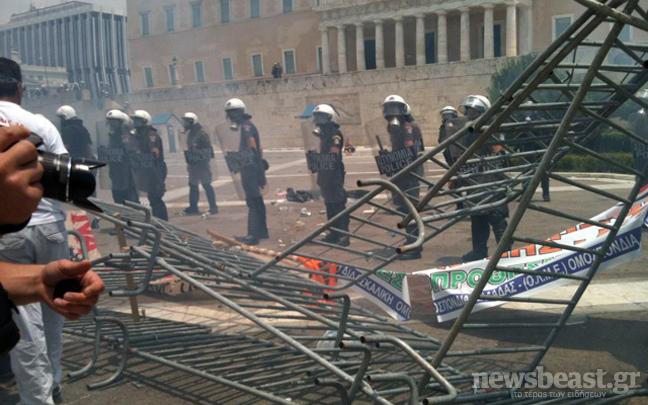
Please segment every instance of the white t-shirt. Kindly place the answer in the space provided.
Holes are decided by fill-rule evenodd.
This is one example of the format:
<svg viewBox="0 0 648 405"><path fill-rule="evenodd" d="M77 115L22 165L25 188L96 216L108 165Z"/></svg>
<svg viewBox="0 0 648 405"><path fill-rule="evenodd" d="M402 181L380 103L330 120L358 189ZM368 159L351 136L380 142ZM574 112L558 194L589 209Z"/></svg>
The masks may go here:
<svg viewBox="0 0 648 405"><path fill-rule="evenodd" d="M43 140L43 144L37 149L58 154L67 153L60 134L54 125L44 117L36 115L24 109L20 106L14 103L5 101L0 101L0 124L7 126L22 125L35 134L40 136ZM43 198L38 205L37 210L33 213L28 226L39 225L66 220L66 212L59 201Z"/></svg>

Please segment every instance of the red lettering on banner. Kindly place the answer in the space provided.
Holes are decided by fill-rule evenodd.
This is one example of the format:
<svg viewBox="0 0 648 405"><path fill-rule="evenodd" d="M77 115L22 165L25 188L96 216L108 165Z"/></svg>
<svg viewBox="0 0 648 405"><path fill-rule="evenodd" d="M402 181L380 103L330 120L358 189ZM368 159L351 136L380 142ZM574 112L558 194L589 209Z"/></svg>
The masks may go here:
<svg viewBox="0 0 648 405"><path fill-rule="evenodd" d="M562 249L560 248L548 246L542 246L539 250L539 254L546 254L558 252L562 251Z"/></svg>
<svg viewBox="0 0 648 405"><path fill-rule="evenodd" d="M71 220L74 226L75 230L79 232L83 237L85 241L87 248L88 252L89 252L97 248L96 240L91 229L89 221L87 215L77 215L71 214Z"/></svg>
<svg viewBox="0 0 648 405"><path fill-rule="evenodd" d="M521 256L521 252L524 251L526 257L533 255L536 255L536 246L534 245L528 245L520 248L515 249L509 252L510 254L509 258L510 257L519 257ZM501 257L505 257L504 255Z"/></svg>

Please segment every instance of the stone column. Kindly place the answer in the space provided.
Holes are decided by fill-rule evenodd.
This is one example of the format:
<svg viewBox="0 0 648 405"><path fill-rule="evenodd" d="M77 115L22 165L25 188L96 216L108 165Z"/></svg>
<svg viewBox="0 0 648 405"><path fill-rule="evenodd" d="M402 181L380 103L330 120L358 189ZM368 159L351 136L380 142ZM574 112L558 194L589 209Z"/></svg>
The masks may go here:
<svg viewBox="0 0 648 405"><path fill-rule="evenodd" d="M469 11L469 7L463 7L458 10L461 12L460 33L460 61L466 61L470 60L470 34Z"/></svg>
<svg viewBox="0 0 648 405"><path fill-rule="evenodd" d="M437 51L438 55L437 59L438 63L447 63L448 59L447 46L447 19L445 10L437 12L438 20L437 25L438 49Z"/></svg>
<svg viewBox="0 0 648 405"><path fill-rule="evenodd" d="M493 15L493 4L487 4L483 5L484 11L484 59L490 59L494 58L494 39L493 34L494 30Z"/></svg>
<svg viewBox="0 0 648 405"><path fill-rule="evenodd" d="M362 71L366 70L365 59L364 34L364 26L362 22L355 22L356 32L356 63L358 71Z"/></svg>
<svg viewBox="0 0 648 405"><path fill-rule="evenodd" d="M320 26L321 37L322 57L322 74L329 74L331 70L330 67L331 66L330 61L329 31L327 26Z"/></svg>
<svg viewBox="0 0 648 405"><path fill-rule="evenodd" d="M395 24L395 57L396 67L403 67L405 64L404 46L403 23L403 17L399 16L394 18Z"/></svg>
<svg viewBox="0 0 648 405"><path fill-rule="evenodd" d="M337 28L338 57L338 65L339 73L346 73L347 71L346 45L345 25L338 25Z"/></svg>
<svg viewBox="0 0 648 405"><path fill-rule="evenodd" d="M416 65L423 65L426 63L425 52L425 15L421 14L415 15L416 21Z"/></svg>
<svg viewBox="0 0 648 405"><path fill-rule="evenodd" d="M385 67L384 50L383 24L382 20L375 20L375 35L376 69L382 69Z"/></svg>
<svg viewBox="0 0 648 405"><path fill-rule="evenodd" d="M523 55L528 54L532 52L532 23L533 25L532 16L532 6L528 5L521 6L521 26L522 28L520 34L520 53Z"/></svg>
<svg viewBox="0 0 648 405"><path fill-rule="evenodd" d="M509 57L517 56L517 24L516 5L519 3L516 1L511 1L505 3L507 7L507 11L506 15L507 19L506 26L506 56Z"/></svg>

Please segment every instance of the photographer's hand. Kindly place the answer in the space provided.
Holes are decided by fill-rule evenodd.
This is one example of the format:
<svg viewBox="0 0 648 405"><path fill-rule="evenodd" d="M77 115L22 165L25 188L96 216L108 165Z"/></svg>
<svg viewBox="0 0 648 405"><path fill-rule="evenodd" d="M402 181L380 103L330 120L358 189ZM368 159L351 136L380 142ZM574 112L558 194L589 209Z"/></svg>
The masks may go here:
<svg viewBox="0 0 648 405"><path fill-rule="evenodd" d="M66 260L60 260L43 265L21 265L6 263L0 263L0 282L7 291L16 305L22 305L34 302L43 302L57 312L69 319L77 319L82 315L89 313L93 305L97 303L100 294L105 288L103 281L97 274L90 270L92 264L88 261L74 262ZM54 298L54 289L59 282L68 279L77 279L81 286L81 292L68 292L61 298Z"/></svg>
<svg viewBox="0 0 648 405"><path fill-rule="evenodd" d="M36 209L43 194L43 188L40 183L44 168L38 162L38 155L35 145L23 139L29 136L29 132L26 128L18 126L11 127L0 127L0 224L8 224L15 225L25 223Z"/></svg>

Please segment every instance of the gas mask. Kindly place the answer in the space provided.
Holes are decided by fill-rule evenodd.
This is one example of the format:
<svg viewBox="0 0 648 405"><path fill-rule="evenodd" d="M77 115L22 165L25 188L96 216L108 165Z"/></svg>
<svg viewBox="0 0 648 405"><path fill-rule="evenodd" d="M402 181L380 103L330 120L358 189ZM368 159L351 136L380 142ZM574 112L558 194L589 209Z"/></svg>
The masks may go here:
<svg viewBox="0 0 648 405"><path fill-rule="evenodd" d="M239 130L240 125L240 121L243 117L244 113L241 109L231 109L233 110L228 110L226 111L226 115L227 119L231 122L230 129L230 130L235 131Z"/></svg>
<svg viewBox="0 0 648 405"><path fill-rule="evenodd" d="M400 130L401 126L401 122L399 118L397 117L393 117L389 118L388 116L388 124L387 128L388 132L392 133L397 131Z"/></svg>

